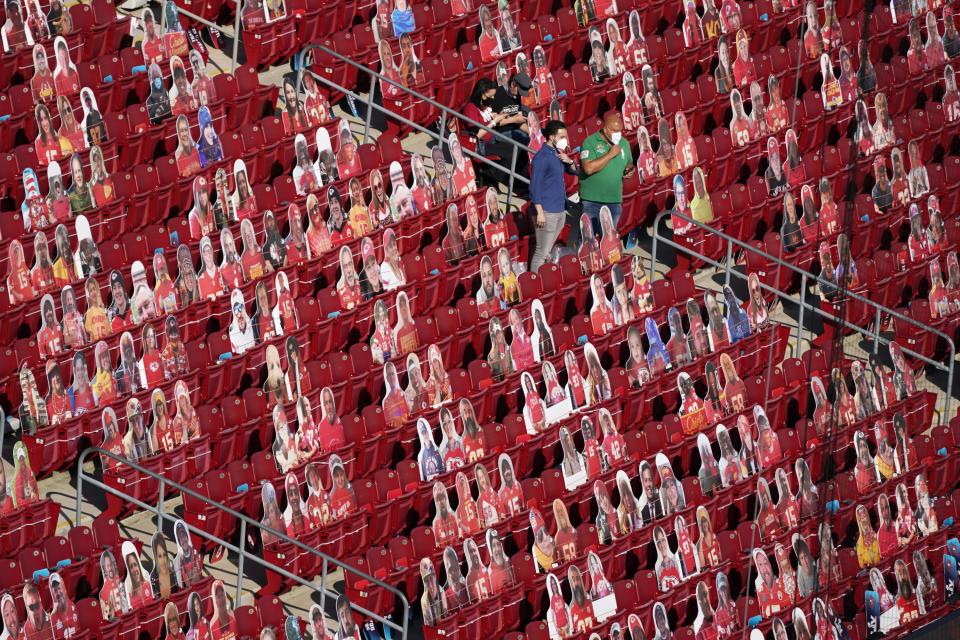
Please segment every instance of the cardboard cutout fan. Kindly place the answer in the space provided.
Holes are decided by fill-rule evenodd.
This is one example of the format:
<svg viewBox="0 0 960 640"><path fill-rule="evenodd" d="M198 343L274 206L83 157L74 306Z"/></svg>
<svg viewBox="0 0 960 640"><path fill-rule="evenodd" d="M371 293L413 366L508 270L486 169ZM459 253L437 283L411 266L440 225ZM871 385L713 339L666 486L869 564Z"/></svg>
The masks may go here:
<svg viewBox="0 0 960 640"><path fill-rule="evenodd" d="M47 360L45 367L49 390L45 405L51 425L57 425L72 417L72 409L69 394L59 364L54 360ZM47 309L52 306L52 299L48 302ZM15 457L14 464L18 462Z"/></svg>
<svg viewBox="0 0 960 640"><path fill-rule="evenodd" d="M116 562L113 553L109 550L105 550L100 557L100 568L103 582L99 595L100 604L104 619L108 621L113 620L131 611L131 605L124 581L120 579Z"/></svg>

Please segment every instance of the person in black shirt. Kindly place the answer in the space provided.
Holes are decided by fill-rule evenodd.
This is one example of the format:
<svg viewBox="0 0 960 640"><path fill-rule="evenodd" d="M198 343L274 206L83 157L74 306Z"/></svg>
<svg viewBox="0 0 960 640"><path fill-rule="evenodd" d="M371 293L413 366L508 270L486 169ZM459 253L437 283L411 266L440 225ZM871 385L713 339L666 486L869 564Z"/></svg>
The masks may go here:
<svg viewBox="0 0 960 640"><path fill-rule="evenodd" d="M497 131L508 135L521 144L530 144L529 131L527 131L526 118L529 109L522 104L522 99L528 96L532 83L528 75L524 73L518 73L511 76L506 87L498 86L493 100L492 107L494 113L507 113L512 115L496 127Z"/></svg>

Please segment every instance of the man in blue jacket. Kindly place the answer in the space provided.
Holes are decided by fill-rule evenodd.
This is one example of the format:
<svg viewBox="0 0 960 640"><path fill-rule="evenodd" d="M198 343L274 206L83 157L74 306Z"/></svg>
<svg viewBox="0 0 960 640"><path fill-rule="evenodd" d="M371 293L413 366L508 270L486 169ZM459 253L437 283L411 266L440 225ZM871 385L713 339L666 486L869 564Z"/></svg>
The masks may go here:
<svg viewBox="0 0 960 640"><path fill-rule="evenodd" d="M569 147L569 140L565 124L558 120L549 120L541 130L546 142L533 157L530 186L530 200L536 212L536 246L531 259L530 270L535 272L547 259L565 223L567 206L564 178L565 173L578 175L578 168L566 152Z"/></svg>

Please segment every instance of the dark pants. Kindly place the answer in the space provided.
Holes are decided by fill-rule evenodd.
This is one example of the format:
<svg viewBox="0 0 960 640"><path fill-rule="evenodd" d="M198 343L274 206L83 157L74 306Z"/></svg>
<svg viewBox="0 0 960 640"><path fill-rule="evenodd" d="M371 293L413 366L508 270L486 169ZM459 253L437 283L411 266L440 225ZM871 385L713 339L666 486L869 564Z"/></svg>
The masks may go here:
<svg viewBox="0 0 960 640"><path fill-rule="evenodd" d="M505 185L509 184L509 172L511 165L511 155L516 147L509 142L498 138L494 138L489 141L478 141L477 152L484 156L498 156L499 160L495 161L506 171L501 171L492 166L485 163L478 162L476 168L481 169L493 179ZM521 149L517 149L514 169L516 174L523 176L528 176L529 157L527 153ZM524 145L529 144L529 136L520 129L503 132L503 134Z"/></svg>

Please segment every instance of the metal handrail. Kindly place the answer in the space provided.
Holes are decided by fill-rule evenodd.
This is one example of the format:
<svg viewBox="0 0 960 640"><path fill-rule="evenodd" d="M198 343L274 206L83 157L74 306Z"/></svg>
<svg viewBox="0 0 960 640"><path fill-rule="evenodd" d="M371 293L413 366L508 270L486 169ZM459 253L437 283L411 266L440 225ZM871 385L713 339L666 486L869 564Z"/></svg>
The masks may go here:
<svg viewBox="0 0 960 640"><path fill-rule="evenodd" d="M180 7L177 8L177 13L183 15L208 27L212 28L225 35L233 38L233 47L231 59L231 66L230 73L234 73L236 69L241 28L241 23L240 18L241 14L239 3L238 4L232 35L221 26Z"/></svg>
<svg viewBox="0 0 960 640"><path fill-rule="evenodd" d="M533 154L534 150L510 137L468 117L455 109L442 104L368 67L342 55L320 44L312 43L305 46L295 57L295 67L297 71L297 87L301 86L302 77L305 72L309 73L319 82L349 97L366 105L363 140L365 144L369 137L373 108L418 131L431 137L442 145L446 140L445 134L448 118L463 121L468 125L490 134L497 140L511 145L510 169L470 150L462 147L462 152L467 156L509 174L506 207L510 207L515 181L529 185L529 179L515 172L518 153L524 152ZM441 111L441 116L438 131L435 132L384 106L375 103L374 94L379 80L398 88L416 100L424 102ZM308 53L317 50L357 69L370 77L370 86L366 98L318 74L309 69L306 62Z"/></svg>
<svg viewBox="0 0 960 640"><path fill-rule="evenodd" d="M893 342L880 335L881 317L885 314L946 340L950 352L949 365L901 346L905 354L947 373L948 377L944 410L940 417L941 425L949 421L952 402L952 393L956 353L956 348L953 339L945 333L858 294L845 289L845 296L875 309L873 330L869 332L806 301L806 290L809 283L828 285L832 283L781 258L771 255L717 229L674 210L667 210L659 213L654 220L649 277L653 283L657 261L658 245L662 243L725 271L725 283L729 284L731 274L745 280L749 275L732 270L733 262L732 258L734 246L751 253L801 276L800 299L792 295L760 281L762 289L798 305L799 313L797 325L797 349L801 344L804 322L804 313L808 310L843 328L849 329L873 339L873 353L877 353L881 341L886 344ZM677 218L725 241L726 245L726 255L723 263L701 254L692 248L661 235L661 222L666 216Z"/></svg>
<svg viewBox="0 0 960 640"><path fill-rule="evenodd" d="M408 638L409 612L410 605L403 592L355 567L317 550L287 535L286 531L278 531L165 477L121 456L98 447L89 447L79 456L76 495L76 516L74 525L79 525L82 520L83 486L85 482L141 508L157 514L159 530L165 520L172 523L182 519L166 512L164 505L167 495L167 487L217 509L240 521L240 547L184 522L190 532L219 545L238 556L236 594L235 603L239 603L242 593L245 560L250 560L269 570L312 590L320 596L320 607L324 612L327 595L335 600L341 594L327 588L326 583L331 565L392 593L402 604L403 612L401 625L352 602L349 603L351 608L361 614L377 621L400 634L400 640ZM284 543L295 547L302 552L314 555L323 561L318 585L246 551L245 539L248 526L268 532ZM85 461L92 453L113 460L159 482L159 497L156 505L149 505L134 497L106 484L84 472Z"/></svg>
<svg viewBox="0 0 960 640"><path fill-rule="evenodd" d="M306 67L305 60L308 53L313 50L320 50L325 54L333 57L371 76L371 80L375 79L390 84L417 99L427 103L445 113L464 121L470 125L486 131L502 141L510 143L521 149L530 153L535 151L528 146L521 144L512 138L464 115L455 109L442 104L411 88L341 54L328 48L321 44L312 43L305 46L297 55L298 81L302 78L301 74Z"/></svg>

